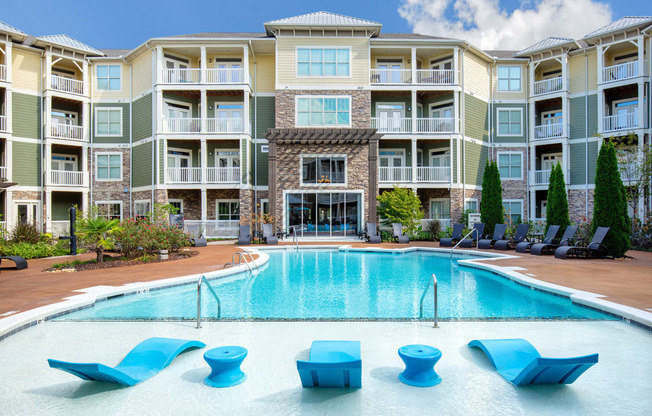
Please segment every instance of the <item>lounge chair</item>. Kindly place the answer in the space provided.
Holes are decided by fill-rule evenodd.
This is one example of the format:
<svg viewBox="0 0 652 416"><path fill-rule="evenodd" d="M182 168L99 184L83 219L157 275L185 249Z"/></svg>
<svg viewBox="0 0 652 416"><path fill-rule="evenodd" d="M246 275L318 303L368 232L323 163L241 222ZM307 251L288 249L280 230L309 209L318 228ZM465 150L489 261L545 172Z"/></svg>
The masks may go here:
<svg viewBox="0 0 652 416"><path fill-rule="evenodd" d="M15 264L15 269L17 270L26 269L28 266L26 259L20 256L0 256L0 265L2 262L2 260L10 260L14 262Z"/></svg>
<svg viewBox="0 0 652 416"><path fill-rule="evenodd" d="M251 234L250 229L251 229L250 225L240 225L238 240L238 245L249 245L251 242Z"/></svg>
<svg viewBox="0 0 652 416"><path fill-rule="evenodd" d="M503 239L507 228L507 224L497 224L496 223L492 239L487 236L483 239L479 240L477 244L479 249L488 249L493 248L496 241Z"/></svg>
<svg viewBox="0 0 652 416"><path fill-rule="evenodd" d="M440 247L451 247L458 243L461 238L462 238L462 234L464 230L464 224L454 224L450 237L441 238L440 243Z"/></svg>
<svg viewBox="0 0 652 416"><path fill-rule="evenodd" d="M567 358L548 358L542 357L533 345L525 339L496 339L494 340L474 340L467 344L471 347L478 347L484 352L498 373L515 386L521 386L529 384L571 384L589 368L598 362L598 354Z"/></svg>
<svg viewBox="0 0 652 416"><path fill-rule="evenodd" d="M400 223L393 223L392 226L392 238L397 242L403 244L407 244L409 243L409 239L407 236L403 235L402 224Z"/></svg>
<svg viewBox="0 0 652 416"><path fill-rule="evenodd" d="M529 224L523 223L524 224L519 224L515 233L514 238L510 239L503 239L496 241L494 245L494 249L499 250L506 250L516 248L517 244L523 242L526 238L527 234L529 230Z"/></svg>
<svg viewBox="0 0 652 416"><path fill-rule="evenodd" d="M381 243L381 238L378 232L377 228L377 224L369 222L368 224L367 222L367 228L365 234L365 238L368 243L371 243L376 244Z"/></svg>
<svg viewBox="0 0 652 416"><path fill-rule="evenodd" d="M609 227L598 227L590 243L585 247L573 246L567 245L569 246L558 247L555 251L555 258L565 259L569 257L587 258L592 257L603 257L607 255L613 256L607 247L602 243L604 240L610 229Z"/></svg>
<svg viewBox="0 0 652 416"><path fill-rule="evenodd" d="M263 236L263 242L266 244L270 245L274 245L278 244L278 239L275 234L273 230L273 224L269 223L265 224L262 224Z"/></svg>
<svg viewBox="0 0 652 416"><path fill-rule="evenodd" d="M466 248L471 248L477 245L480 238L483 234L485 227L485 223L473 223L473 229L478 231L472 233L460 243L459 247Z"/></svg>
<svg viewBox="0 0 652 416"><path fill-rule="evenodd" d="M361 366L360 341L314 341L311 347L309 361L297 360L297 368L304 388L310 387L361 388Z"/></svg>
<svg viewBox="0 0 652 416"><path fill-rule="evenodd" d="M530 254L535 255L554 254L556 249L562 246L566 246L571 245L578 228L577 226L568 226L564 232L560 241L555 244L554 239L552 243L537 243L532 245L530 250Z"/></svg>
<svg viewBox="0 0 652 416"><path fill-rule="evenodd" d="M117 366L111 367L97 363L77 363L48 359L49 366L69 373L88 381L99 381L115 383L127 386L132 386L150 378L169 365L175 357L186 350L206 347L203 342L168 338L149 338L133 348Z"/></svg>
<svg viewBox="0 0 652 416"><path fill-rule="evenodd" d="M560 228L560 225L551 225L548 230L542 242L544 244L552 244ZM516 249L516 253L527 253L535 243L530 241L524 241L517 244Z"/></svg>

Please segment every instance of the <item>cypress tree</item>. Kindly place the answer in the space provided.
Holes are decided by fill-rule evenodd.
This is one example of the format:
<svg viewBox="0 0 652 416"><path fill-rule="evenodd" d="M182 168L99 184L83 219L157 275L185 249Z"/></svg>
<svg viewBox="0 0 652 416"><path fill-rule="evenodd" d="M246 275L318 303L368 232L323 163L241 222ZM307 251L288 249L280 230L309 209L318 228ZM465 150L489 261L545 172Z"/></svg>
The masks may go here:
<svg viewBox="0 0 652 416"><path fill-rule="evenodd" d="M610 227L610 230L603 242L615 257L623 257L630 247L631 225L627 210L627 204L624 187L621 178L614 146L611 142L606 142L601 148L598 156L596 168L594 199L594 206L592 222L592 234L596 231L598 227Z"/></svg>
<svg viewBox="0 0 652 416"><path fill-rule="evenodd" d="M481 220L485 225L485 234L493 234L494 230L496 224L504 223L502 199L502 188L499 170L496 162L491 162L487 161L483 175L480 213L481 211Z"/></svg>
<svg viewBox="0 0 652 416"><path fill-rule="evenodd" d="M563 171L558 162L552 169L548 193L548 199L546 217L546 233L550 225L560 225L561 227L559 232L563 234L567 226L570 226L569 208L566 188Z"/></svg>

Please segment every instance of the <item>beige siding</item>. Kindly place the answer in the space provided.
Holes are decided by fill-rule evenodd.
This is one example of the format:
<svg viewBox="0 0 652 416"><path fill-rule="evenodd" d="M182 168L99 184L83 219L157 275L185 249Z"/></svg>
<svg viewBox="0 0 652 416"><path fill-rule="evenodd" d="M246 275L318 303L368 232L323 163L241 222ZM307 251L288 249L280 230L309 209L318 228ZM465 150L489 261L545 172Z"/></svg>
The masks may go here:
<svg viewBox="0 0 652 416"><path fill-rule="evenodd" d="M464 55L464 85L465 89L485 99L489 99L489 64L476 55L468 51Z"/></svg>
<svg viewBox="0 0 652 416"><path fill-rule="evenodd" d="M585 81L586 68L585 55L577 55L569 57L569 89L571 94L584 92L586 87L586 79ZM594 51L593 53L588 54L588 69L589 73L588 86L589 91L593 91L597 89L597 55Z"/></svg>
<svg viewBox="0 0 652 416"><path fill-rule="evenodd" d="M144 93L152 88L152 54L150 51L146 51L132 62L133 80L133 91L134 97L137 97Z"/></svg>
<svg viewBox="0 0 652 416"><path fill-rule="evenodd" d="M35 93L39 93L41 90L41 57L40 53L35 53L17 48L14 48L12 54L13 65L12 69L13 85L14 88Z"/></svg>
<svg viewBox="0 0 652 416"><path fill-rule="evenodd" d="M333 87L369 85L369 44L367 38L298 38L282 37L277 40L277 71L277 89L281 89L288 85L318 85L323 89ZM346 46L351 47L351 61L350 65L351 77L296 77L296 46L314 47L327 46L342 47Z"/></svg>
<svg viewBox="0 0 652 416"><path fill-rule="evenodd" d="M521 65L521 70L522 78L521 80L522 92L510 92L498 91L498 66L514 66L519 64L505 63L497 63L494 67L492 77L493 99L496 100L527 100L527 90L529 83L528 76L529 70L525 64Z"/></svg>
<svg viewBox="0 0 652 416"><path fill-rule="evenodd" d="M91 76L93 88L92 92L94 100L115 100L130 99L130 71L129 66L120 60L116 61L96 61L91 68ZM120 91L113 91L97 90L97 81L96 77L98 65L121 65L121 87Z"/></svg>
<svg viewBox="0 0 652 416"><path fill-rule="evenodd" d="M275 90L275 57L272 55L257 55L256 58L257 67L256 74L257 75L256 90L259 93L273 93ZM250 73L253 81L254 77L254 64L251 58L249 62L250 66Z"/></svg>
<svg viewBox="0 0 652 416"><path fill-rule="evenodd" d="M411 64L407 63L411 61L411 54L402 54L398 53L394 54L388 53L379 53L372 50L370 57L371 68L378 68L377 59L403 59L403 69L411 69Z"/></svg>

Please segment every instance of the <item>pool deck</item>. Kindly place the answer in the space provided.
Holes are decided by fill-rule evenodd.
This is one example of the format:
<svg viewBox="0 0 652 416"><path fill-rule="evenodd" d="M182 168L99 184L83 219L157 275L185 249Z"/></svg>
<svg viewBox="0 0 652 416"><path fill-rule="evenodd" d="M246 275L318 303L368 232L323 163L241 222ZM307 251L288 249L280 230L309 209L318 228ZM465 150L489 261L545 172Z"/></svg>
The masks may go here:
<svg viewBox="0 0 652 416"><path fill-rule="evenodd" d="M18 271L3 269L0 275L0 318L42 306L58 302L67 297L75 295L77 290L95 286L120 286L128 283L145 282L162 279L210 272L223 269L238 249L234 244L225 242L197 249L199 254L191 258L167 262L91 271L48 273L43 271L54 264L72 260L93 258L94 254L89 253L73 257L30 260L28 269ZM598 259L594 260L562 260L549 256L518 255L512 251L502 252L515 258L487 260L490 264L522 268L521 273L539 280L571 288L603 295L606 300L647 311L652 311L652 252L628 252L633 259L623 260ZM386 243L373 245L355 241L330 243L334 245L349 245L355 247L392 248L421 247L439 247L437 242L416 242L404 245ZM324 245L329 243L301 243L302 247L314 244Z"/></svg>

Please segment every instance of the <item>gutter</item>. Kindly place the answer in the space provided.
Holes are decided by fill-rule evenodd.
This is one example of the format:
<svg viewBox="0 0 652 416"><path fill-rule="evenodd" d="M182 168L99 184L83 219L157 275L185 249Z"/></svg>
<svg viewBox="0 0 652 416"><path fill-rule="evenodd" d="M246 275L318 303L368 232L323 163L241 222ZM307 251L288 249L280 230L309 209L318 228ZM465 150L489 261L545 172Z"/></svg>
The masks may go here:
<svg viewBox="0 0 652 416"><path fill-rule="evenodd" d="M585 216L588 220L588 198L589 186L589 164L588 121L589 116L588 95L588 56L585 51L584 55L585 57L585 122ZM598 124L602 122L602 120L598 120ZM564 162L568 164L569 160ZM570 158L570 152L568 152L569 156Z"/></svg>
<svg viewBox="0 0 652 416"><path fill-rule="evenodd" d="M154 140L156 133L156 127L158 123L156 109L158 108L158 104L155 101L156 94L154 88L157 77L156 71L152 70L152 95L153 111L154 115L152 119L152 144L151 165L152 169L151 186L151 200L150 209L153 209L155 201L155 183L156 175L157 171L155 163L155 149L158 144L156 139ZM154 54L154 50L148 46L148 42L145 42L144 45L146 47ZM154 62L155 60L153 56L152 61L152 67L154 67Z"/></svg>

